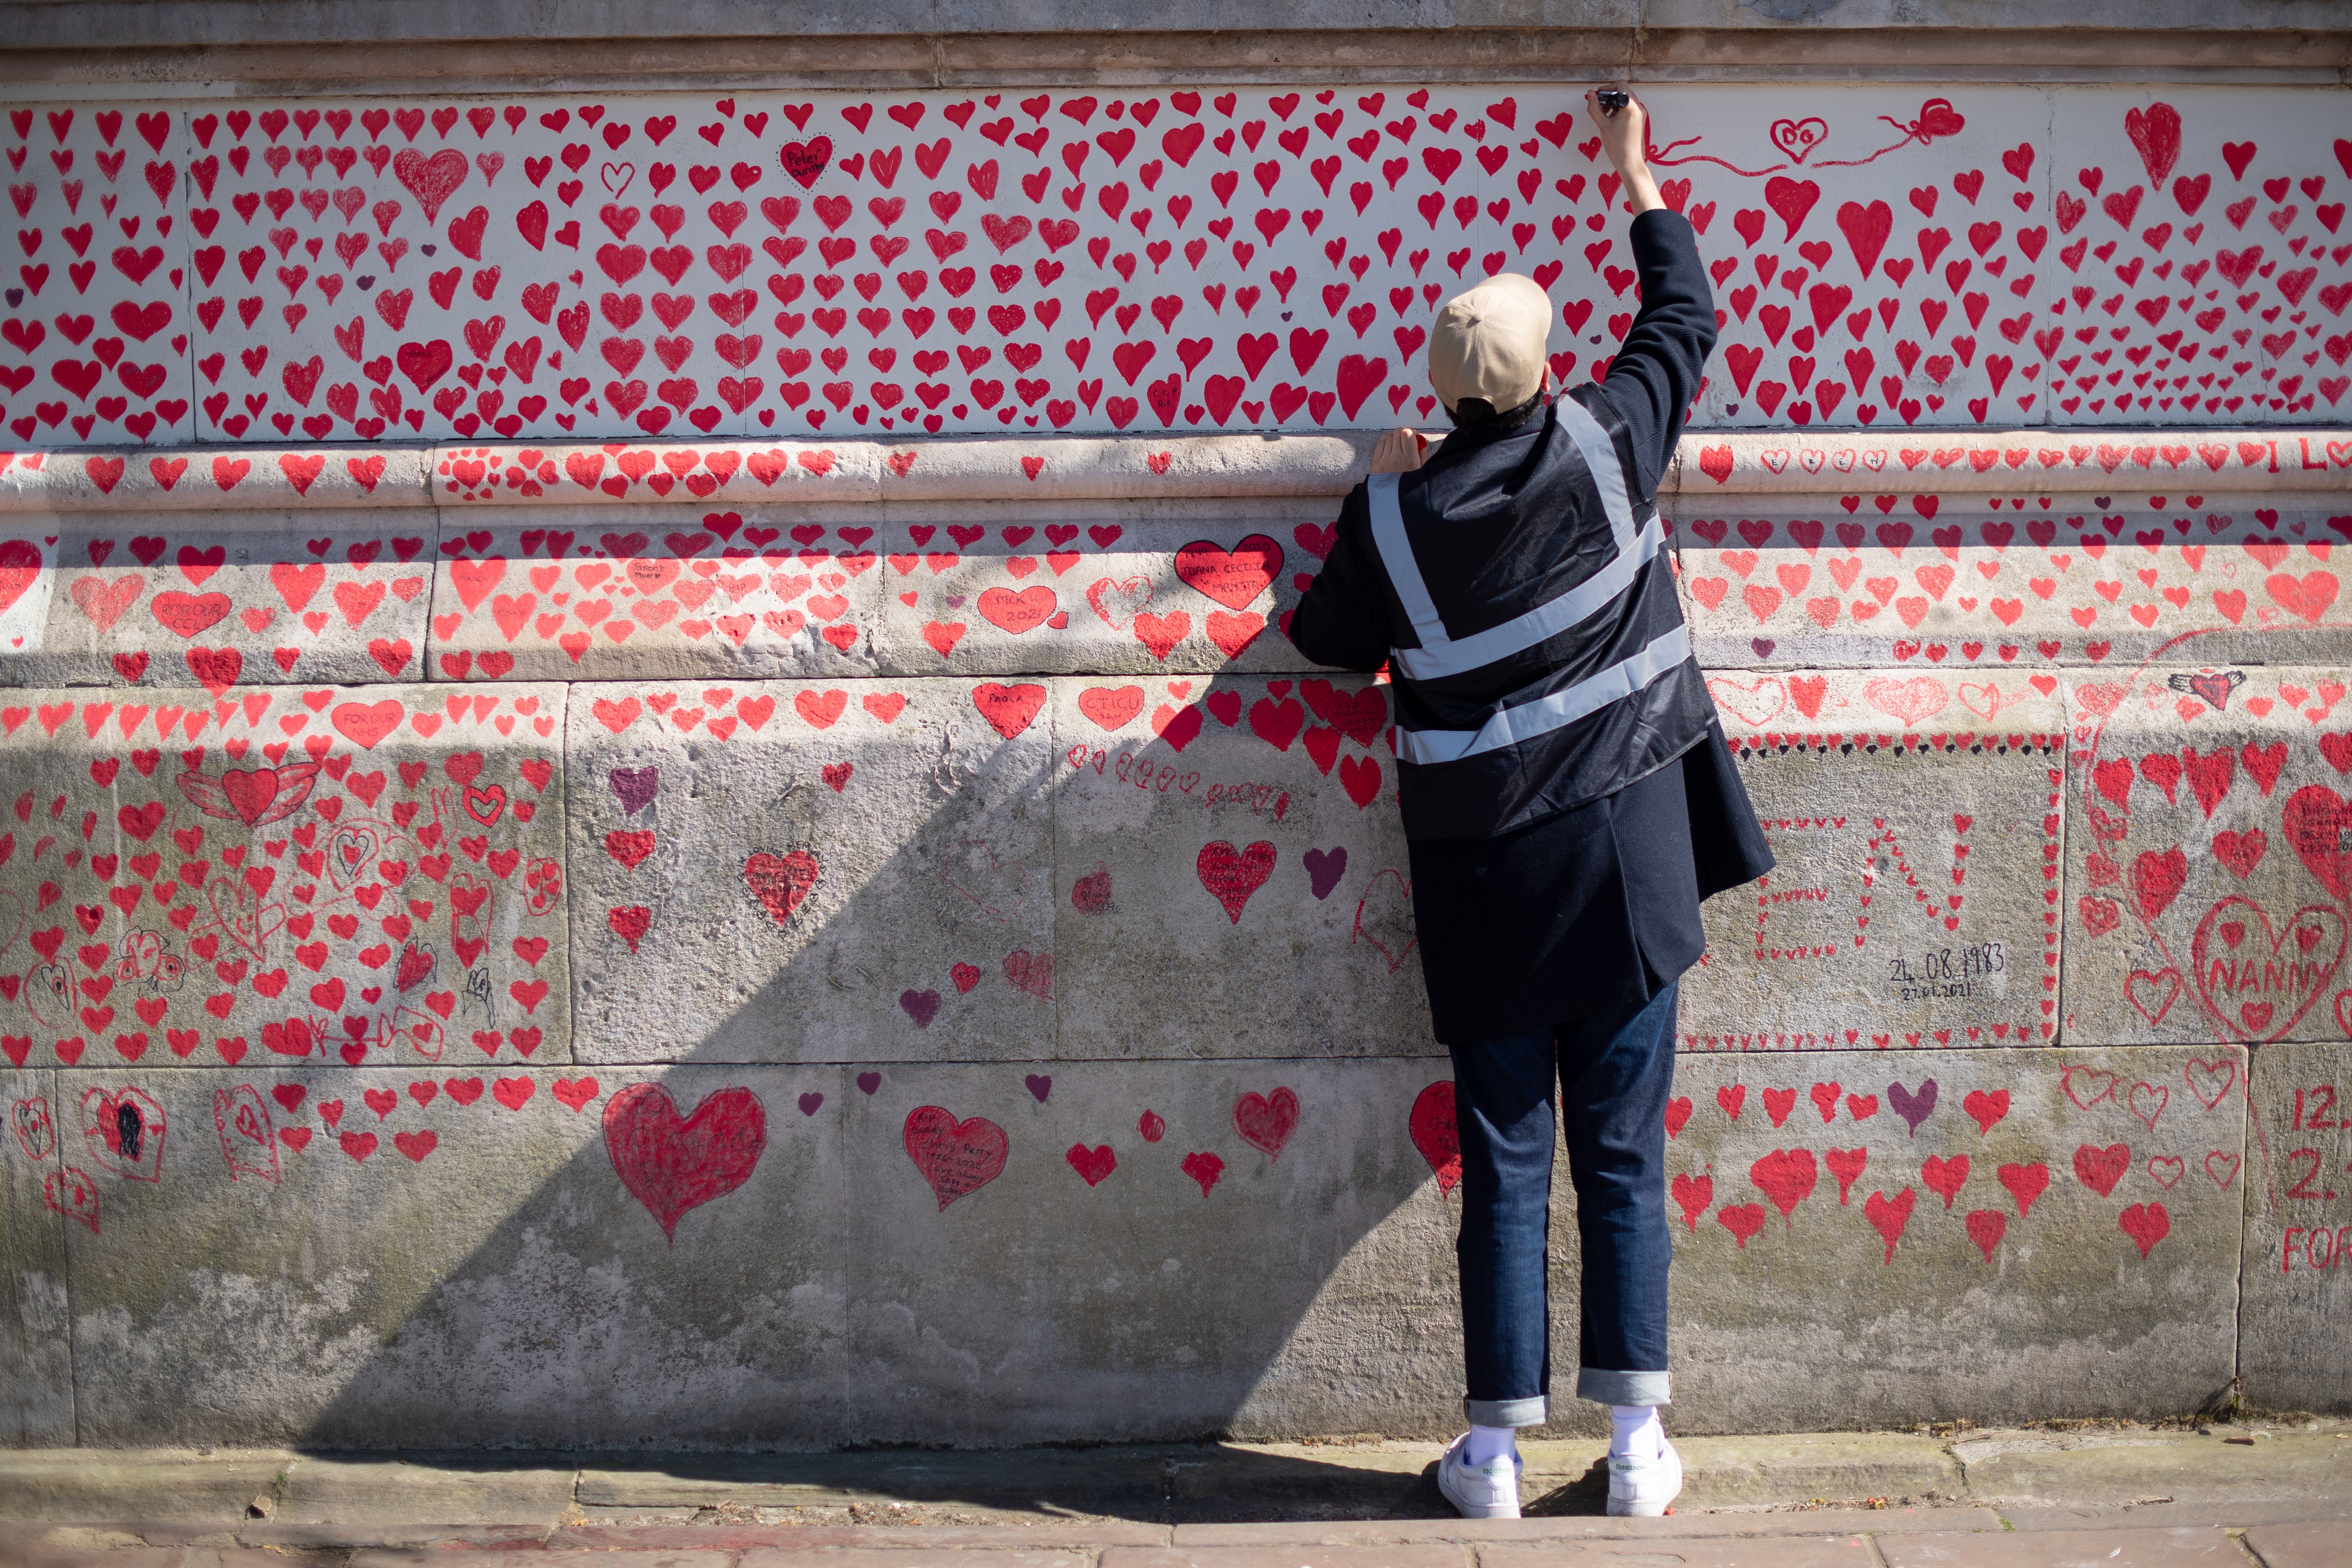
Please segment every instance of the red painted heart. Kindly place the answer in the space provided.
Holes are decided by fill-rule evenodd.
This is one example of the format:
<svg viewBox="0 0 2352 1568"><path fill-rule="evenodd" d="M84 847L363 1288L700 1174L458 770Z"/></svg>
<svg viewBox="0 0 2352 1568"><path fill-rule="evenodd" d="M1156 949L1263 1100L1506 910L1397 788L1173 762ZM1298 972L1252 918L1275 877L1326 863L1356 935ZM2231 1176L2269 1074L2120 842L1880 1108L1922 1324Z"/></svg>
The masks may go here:
<svg viewBox="0 0 2352 1568"><path fill-rule="evenodd" d="M763 1104L749 1088L723 1088L704 1098L690 1118L681 1120L666 1088L641 1082L621 1089L607 1100L603 1119L606 1148L624 1187L653 1215L673 1244L676 1226L683 1214L740 1187L751 1176L765 1147L765 1119Z"/></svg>

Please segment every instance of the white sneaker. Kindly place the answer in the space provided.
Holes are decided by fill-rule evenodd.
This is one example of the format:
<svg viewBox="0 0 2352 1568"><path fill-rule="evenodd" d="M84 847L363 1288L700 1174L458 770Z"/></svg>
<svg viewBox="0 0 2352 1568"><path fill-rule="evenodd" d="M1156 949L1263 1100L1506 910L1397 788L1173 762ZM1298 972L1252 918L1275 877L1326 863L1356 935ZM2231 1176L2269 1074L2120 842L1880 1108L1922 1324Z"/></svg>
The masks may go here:
<svg viewBox="0 0 2352 1568"><path fill-rule="evenodd" d="M1675 1449L1661 1437L1662 1453L1654 1458L1612 1456L1609 1460L1610 1482L1606 1513L1611 1517L1657 1517L1664 1515L1683 1487L1683 1467Z"/></svg>
<svg viewBox="0 0 2352 1568"><path fill-rule="evenodd" d="M1494 1458L1483 1466L1472 1467L1465 1458L1469 1436L1466 1433L1450 1447L1438 1465L1438 1485L1443 1495L1463 1517L1470 1519L1519 1519L1518 1480L1524 1463L1516 1453Z"/></svg>

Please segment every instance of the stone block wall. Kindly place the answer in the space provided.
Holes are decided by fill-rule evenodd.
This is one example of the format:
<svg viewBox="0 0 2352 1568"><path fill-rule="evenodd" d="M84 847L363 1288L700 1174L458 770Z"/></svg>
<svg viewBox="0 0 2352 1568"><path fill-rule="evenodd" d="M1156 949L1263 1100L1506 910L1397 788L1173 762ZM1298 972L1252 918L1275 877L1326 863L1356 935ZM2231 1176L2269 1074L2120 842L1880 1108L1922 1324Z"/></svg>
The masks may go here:
<svg viewBox="0 0 2352 1568"><path fill-rule="evenodd" d="M388 94L257 85L224 100L55 87L0 108L18 231L0 300L0 950L9 1136L0 1149L0 1431L8 1442L830 1446L1452 1431L1459 1415L1453 1098L1422 988L1384 684L1308 666L1283 635L1378 427L1430 415L1417 355L1434 301L1498 267L1535 271L1559 301L1558 374L1601 374L1633 310L1618 197L1559 79L1391 68L1376 79L991 80L921 90L753 86ZM1780 868L1708 908L1709 953L1685 986L1669 1142L1680 1429L1753 1430L2346 1405L2352 724L2335 549L2352 547L2342 86L2046 82L1654 87L1658 165L1715 273L1724 339L1661 500L1702 662ZM1573 1343L1575 1242L1562 1184L1555 1333Z"/></svg>

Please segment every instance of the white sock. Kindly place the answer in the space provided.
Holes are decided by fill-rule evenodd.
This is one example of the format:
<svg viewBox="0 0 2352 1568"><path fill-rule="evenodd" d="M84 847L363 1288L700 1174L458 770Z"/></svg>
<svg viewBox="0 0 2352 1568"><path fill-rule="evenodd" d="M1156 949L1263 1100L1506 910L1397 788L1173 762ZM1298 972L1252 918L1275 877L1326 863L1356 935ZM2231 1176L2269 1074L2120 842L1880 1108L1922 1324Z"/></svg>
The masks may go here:
<svg viewBox="0 0 2352 1568"><path fill-rule="evenodd" d="M1619 1405L1612 1407L1612 1456L1642 1458L1657 1458L1663 1454L1664 1435L1655 1405Z"/></svg>
<svg viewBox="0 0 2352 1568"><path fill-rule="evenodd" d="M1481 1467L1496 1458L1512 1457L1516 1452L1514 1428L1473 1425L1470 1429L1465 1454L1466 1464L1474 1468Z"/></svg>

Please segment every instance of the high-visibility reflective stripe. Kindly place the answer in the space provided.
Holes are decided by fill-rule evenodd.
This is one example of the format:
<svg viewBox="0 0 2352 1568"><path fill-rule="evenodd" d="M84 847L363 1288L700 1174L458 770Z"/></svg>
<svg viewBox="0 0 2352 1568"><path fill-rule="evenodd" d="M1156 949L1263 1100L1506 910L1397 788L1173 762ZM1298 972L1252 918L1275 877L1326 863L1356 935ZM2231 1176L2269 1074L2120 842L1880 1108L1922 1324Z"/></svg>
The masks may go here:
<svg viewBox="0 0 2352 1568"><path fill-rule="evenodd" d="M1393 588L1412 626L1424 645L1444 648L1449 643L1443 623L1421 575L1403 527L1397 494L1400 475L1384 473L1369 476L1367 482L1371 532Z"/></svg>
<svg viewBox="0 0 2352 1568"><path fill-rule="evenodd" d="M1495 714L1477 731L1399 731L1399 752L1404 760L1422 764L1457 761L1515 744L1557 730L1643 689L1661 677L1671 673L1691 658L1687 627L1679 624L1630 657L1566 689Z"/></svg>
<svg viewBox="0 0 2352 1568"><path fill-rule="evenodd" d="M1395 475L1374 475L1367 481L1372 535L1391 584L1423 646L1391 650L1400 673L1420 680L1459 675L1523 651L1581 623L1620 597L1662 545L1664 530L1654 513L1646 530L1637 525L1614 444L1592 416L1573 398L1562 396L1554 404L1561 422L1580 450L1611 523L1613 557L1585 582L1509 621L1458 640L1449 638L1420 573L1402 523Z"/></svg>

